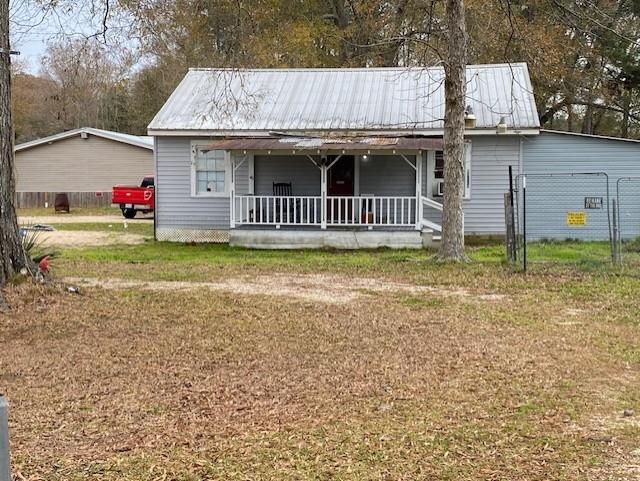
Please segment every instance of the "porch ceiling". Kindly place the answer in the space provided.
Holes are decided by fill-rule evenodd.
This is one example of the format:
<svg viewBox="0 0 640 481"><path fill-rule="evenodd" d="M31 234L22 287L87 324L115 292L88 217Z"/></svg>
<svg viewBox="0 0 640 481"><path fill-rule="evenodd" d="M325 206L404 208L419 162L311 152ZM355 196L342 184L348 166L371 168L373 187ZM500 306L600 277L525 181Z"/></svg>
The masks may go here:
<svg viewBox="0 0 640 481"><path fill-rule="evenodd" d="M328 153L333 152L339 153L346 152L393 152L398 151L402 152L428 150L443 150L443 139L433 138L381 137L275 137L273 138L244 138L222 139L213 141L208 145L213 150L245 151L297 151L305 153L318 152Z"/></svg>

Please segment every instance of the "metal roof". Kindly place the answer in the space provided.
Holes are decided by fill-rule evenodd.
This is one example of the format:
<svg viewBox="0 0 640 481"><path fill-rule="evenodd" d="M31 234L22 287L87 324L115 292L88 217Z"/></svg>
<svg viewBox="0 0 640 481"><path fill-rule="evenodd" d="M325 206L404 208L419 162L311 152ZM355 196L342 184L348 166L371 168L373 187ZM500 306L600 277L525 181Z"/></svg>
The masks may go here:
<svg viewBox="0 0 640 481"><path fill-rule="evenodd" d="M597 139L619 141L636 143L640 143L640 139L634 139L617 137L600 135L592 134L587 134L575 132L563 131L548 129L540 129L541 133L559 134L561 135L574 136Z"/></svg>
<svg viewBox="0 0 640 481"><path fill-rule="evenodd" d="M353 138L335 137L304 137L282 137L278 138L236 138L216 140L211 142L208 147L213 150L240 150L263 151L339 152L343 151L356 152L366 152L370 151L381 152L431 150L443 150L443 143L442 139L427 138L381 137L357 137Z"/></svg>
<svg viewBox="0 0 640 481"><path fill-rule="evenodd" d="M153 150L154 146L153 137L147 136L138 136L117 132L87 127L84 127L71 130L16 145L14 149L16 152L40 145L49 143L79 135L84 133L144 148Z"/></svg>
<svg viewBox="0 0 640 481"><path fill-rule="evenodd" d="M444 73L442 67L428 68L290 69L191 69L149 125L149 134L194 133L216 135L245 135L267 131L301 132L325 131L348 132L368 131L425 133L443 130L444 104ZM502 117L506 118L509 130L536 129L540 126L531 84L526 63L467 66L467 104L471 106L476 117L478 129L494 129Z"/></svg>

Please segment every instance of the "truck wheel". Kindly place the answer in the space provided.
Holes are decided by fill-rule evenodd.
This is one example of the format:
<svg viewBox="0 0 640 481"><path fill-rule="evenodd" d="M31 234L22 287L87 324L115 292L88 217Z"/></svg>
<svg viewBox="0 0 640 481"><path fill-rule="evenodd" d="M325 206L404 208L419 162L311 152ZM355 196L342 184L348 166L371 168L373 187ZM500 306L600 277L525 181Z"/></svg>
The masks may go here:
<svg viewBox="0 0 640 481"><path fill-rule="evenodd" d="M133 219L136 215L137 211L135 209L131 208L125 208L123 209L122 210L123 216L128 219Z"/></svg>

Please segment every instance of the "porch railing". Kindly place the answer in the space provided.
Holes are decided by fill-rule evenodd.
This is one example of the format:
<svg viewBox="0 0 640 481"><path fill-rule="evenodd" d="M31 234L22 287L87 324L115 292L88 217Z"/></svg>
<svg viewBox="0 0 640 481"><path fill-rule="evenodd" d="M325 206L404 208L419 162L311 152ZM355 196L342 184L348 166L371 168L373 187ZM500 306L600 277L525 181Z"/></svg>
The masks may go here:
<svg viewBox="0 0 640 481"><path fill-rule="evenodd" d="M340 226L380 226L415 227L419 218L417 197L387 196L383 197L365 196L326 196L324 204L321 196L280 196L236 195L234 199L234 225L253 225Z"/></svg>
<svg viewBox="0 0 640 481"><path fill-rule="evenodd" d="M418 200L414 197L390 196L326 196L324 203L322 196L280 196L236 195L233 202L234 208L232 213L234 225L313 226L347 227L352 226L372 227L377 226L428 228L438 232L442 230L441 224L430 219L431 215L425 211L430 210L441 213L443 209L442 204L423 196Z"/></svg>
<svg viewBox="0 0 640 481"><path fill-rule="evenodd" d="M423 196L422 195L421 199L423 210L422 226L433 230L441 233L442 229L441 225L429 219L427 213L426 215L425 209L432 209L441 213L443 210L443 205L427 197Z"/></svg>
<svg viewBox="0 0 640 481"><path fill-rule="evenodd" d="M386 197L364 196L327 196L327 225L332 226L391 226L416 227L416 197Z"/></svg>
<svg viewBox="0 0 640 481"><path fill-rule="evenodd" d="M270 196L236 195L235 202L234 220L236 225L287 225L310 226L322 224L322 196Z"/></svg>

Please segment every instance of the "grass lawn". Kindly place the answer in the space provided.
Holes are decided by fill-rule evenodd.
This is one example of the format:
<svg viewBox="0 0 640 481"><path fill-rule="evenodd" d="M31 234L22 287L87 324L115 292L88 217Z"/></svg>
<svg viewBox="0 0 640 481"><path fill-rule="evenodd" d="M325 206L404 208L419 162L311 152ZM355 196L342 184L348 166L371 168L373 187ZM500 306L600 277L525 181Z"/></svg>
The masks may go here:
<svg viewBox="0 0 640 481"><path fill-rule="evenodd" d="M121 221L110 223L101 222L89 223L71 223L51 224L56 230L67 231L87 231L100 232L121 233L138 234L143 235L146 237L153 237L154 233L154 229L153 222L128 222L124 219Z"/></svg>
<svg viewBox="0 0 640 481"><path fill-rule="evenodd" d="M533 245L531 254L567 263L536 264L526 276L505 266L501 246L470 247L471 264L444 265L433 262L430 251L253 251L226 247L148 242L142 245L71 249L52 261L53 273L63 283L91 279L80 295L68 294L59 286L39 287L23 284L6 289L14 309L0 316L0 389L11 401L11 435L14 472L26 479L186 480L335 480L587 480L638 479L640 460L640 321L638 317L640 279L635 268L616 269L589 261L587 267L572 261L577 248L600 255L606 247L595 245Z"/></svg>

